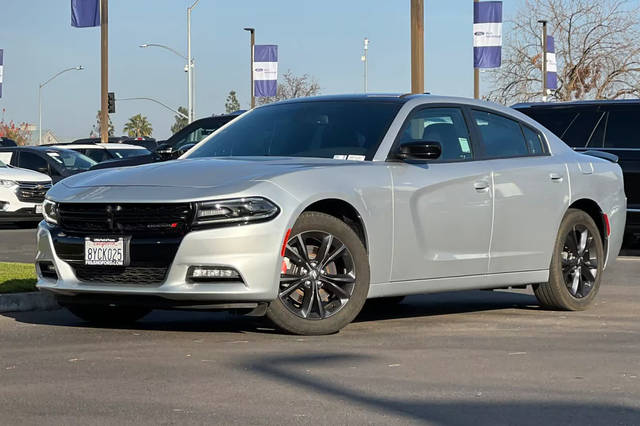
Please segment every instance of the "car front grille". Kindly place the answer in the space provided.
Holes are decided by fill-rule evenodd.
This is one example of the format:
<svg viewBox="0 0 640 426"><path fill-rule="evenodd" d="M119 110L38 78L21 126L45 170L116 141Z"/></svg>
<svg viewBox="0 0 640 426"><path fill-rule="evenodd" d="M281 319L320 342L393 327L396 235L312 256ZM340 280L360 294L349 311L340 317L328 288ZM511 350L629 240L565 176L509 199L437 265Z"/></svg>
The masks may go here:
<svg viewBox="0 0 640 426"><path fill-rule="evenodd" d="M47 181L43 182L17 182L18 184L17 193L16 193L18 200L23 202L36 203L43 203L46 192L51 188L51 183Z"/></svg>
<svg viewBox="0 0 640 426"><path fill-rule="evenodd" d="M102 266L92 266L76 264L72 265L77 279L83 282L109 284L144 285L160 284L164 282L169 267L140 267L130 266L126 267Z"/></svg>
<svg viewBox="0 0 640 426"><path fill-rule="evenodd" d="M116 203L105 204L100 203L60 203L59 208L59 225L66 232L97 236L108 235L152 236L171 235L183 235L189 230L193 217L193 206L189 203L155 204Z"/></svg>

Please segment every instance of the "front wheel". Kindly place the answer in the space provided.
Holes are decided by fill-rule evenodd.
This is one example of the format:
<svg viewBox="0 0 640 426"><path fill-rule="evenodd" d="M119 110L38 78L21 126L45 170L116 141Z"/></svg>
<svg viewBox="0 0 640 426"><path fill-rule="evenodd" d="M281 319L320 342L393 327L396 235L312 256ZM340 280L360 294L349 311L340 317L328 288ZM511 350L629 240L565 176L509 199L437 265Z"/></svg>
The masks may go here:
<svg viewBox="0 0 640 426"><path fill-rule="evenodd" d="M278 327L293 334L316 335L335 333L353 320L361 310L365 302L369 288L369 266L367 253L362 242L356 233L346 224L333 216L316 212L306 212L301 215L294 226L286 244L283 271L280 277L278 298L269 304L266 316Z"/></svg>
<svg viewBox="0 0 640 426"><path fill-rule="evenodd" d="M591 305L599 289L605 260L602 240L598 229L592 218L582 210L569 209L560 226L552 257L548 282L534 286L535 295L542 306L547 308L576 311L585 309Z"/></svg>

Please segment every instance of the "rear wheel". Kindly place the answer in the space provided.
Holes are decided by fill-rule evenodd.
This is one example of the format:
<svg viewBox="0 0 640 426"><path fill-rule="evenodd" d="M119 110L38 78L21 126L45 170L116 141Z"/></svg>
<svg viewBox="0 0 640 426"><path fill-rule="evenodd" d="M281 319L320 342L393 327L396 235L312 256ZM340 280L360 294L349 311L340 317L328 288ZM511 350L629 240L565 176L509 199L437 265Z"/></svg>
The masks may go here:
<svg viewBox="0 0 640 426"><path fill-rule="evenodd" d="M266 316L280 328L293 334L316 335L334 333L351 322L362 309L369 290L369 270L368 257L362 241L350 227L335 217L323 213L307 212L301 215L292 230L290 239L287 241L282 273L280 278L278 298L269 304Z"/></svg>
<svg viewBox="0 0 640 426"><path fill-rule="evenodd" d="M539 302L545 307L553 309L570 310L583 310L591 305L599 289L604 262L604 252L602 240L598 229L592 218L582 210L569 209L560 226L551 262L549 282L534 286L534 292Z"/></svg>
<svg viewBox="0 0 640 426"><path fill-rule="evenodd" d="M103 325L123 325L135 322L151 312L151 309L144 308L122 307L103 305L96 305L73 304L64 306L76 316L88 322Z"/></svg>

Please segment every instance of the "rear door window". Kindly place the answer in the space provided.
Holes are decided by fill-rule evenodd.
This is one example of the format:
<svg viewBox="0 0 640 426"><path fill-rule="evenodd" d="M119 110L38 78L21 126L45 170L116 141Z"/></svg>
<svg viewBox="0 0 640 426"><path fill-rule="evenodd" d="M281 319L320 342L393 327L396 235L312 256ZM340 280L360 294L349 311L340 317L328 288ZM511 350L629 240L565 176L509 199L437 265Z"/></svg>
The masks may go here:
<svg viewBox="0 0 640 426"><path fill-rule="evenodd" d="M32 170L37 171L41 171L48 170L48 162L43 158L31 152L24 151L20 153L18 160L18 167Z"/></svg>
<svg viewBox="0 0 640 426"><path fill-rule="evenodd" d="M609 110L604 141L604 148L640 148L640 108L617 108Z"/></svg>
<svg viewBox="0 0 640 426"><path fill-rule="evenodd" d="M488 158L504 158L528 156L530 155L520 124L518 122L502 116L484 111L474 110L472 112L473 119L482 137L485 149L485 153Z"/></svg>

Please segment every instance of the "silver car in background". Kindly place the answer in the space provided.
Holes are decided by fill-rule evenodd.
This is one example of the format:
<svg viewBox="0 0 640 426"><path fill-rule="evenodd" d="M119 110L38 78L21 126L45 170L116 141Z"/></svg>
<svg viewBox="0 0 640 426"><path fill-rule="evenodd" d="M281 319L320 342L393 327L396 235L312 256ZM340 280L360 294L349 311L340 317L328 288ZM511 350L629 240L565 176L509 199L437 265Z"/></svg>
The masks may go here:
<svg viewBox="0 0 640 426"><path fill-rule="evenodd" d="M542 306L553 309L579 310L591 305L598 291L604 269L619 254L625 222L626 201L621 171L614 158L606 159L574 152L544 127L512 109L473 100L425 95L356 95L297 99L256 108L216 131L176 161L134 167L90 172L64 180L49 191L44 207L46 220L39 225L36 265L39 290L55 293L60 303L85 320L112 323L137 320L153 309L226 309L266 316L283 330L300 334L335 333L354 319L369 297L383 309L406 295L457 290L506 288L531 284Z"/></svg>

